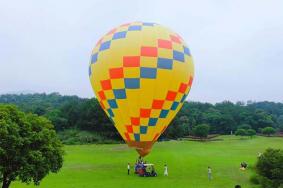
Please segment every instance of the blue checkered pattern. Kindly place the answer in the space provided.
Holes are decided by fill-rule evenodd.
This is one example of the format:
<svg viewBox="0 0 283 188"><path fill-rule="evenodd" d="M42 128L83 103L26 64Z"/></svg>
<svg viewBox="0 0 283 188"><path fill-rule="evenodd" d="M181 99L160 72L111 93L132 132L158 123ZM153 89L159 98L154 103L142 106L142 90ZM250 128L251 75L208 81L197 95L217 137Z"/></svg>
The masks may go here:
<svg viewBox="0 0 283 188"><path fill-rule="evenodd" d="M91 58L91 63L93 64L97 62L98 53L96 53L92 55Z"/></svg>
<svg viewBox="0 0 283 188"><path fill-rule="evenodd" d="M140 73L140 77L143 78L148 78L152 79L156 78L157 70L156 68L142 67L141 66Z"/></svg>
<svg viewBox="0 0 283 188"><path fill-rule="evenodd" d="M115 99L110 99L112 100L108 100L108 103L111 108L118 108L118 106Z"/></svg>
<svg viewBox="0 0 283 188"><path fill-rule="evenodd" d="M111 38L114 40L118 39L125 38L127 33L126 31L122 31L120 32L114 33L113 37Z"/></svg>
<svg viewBox="0 0 283 188"><path fill-rule="evenodd" d="M107 108L107 111L110 117L114 117L114 115L113 111L109 108L108 110Z"/></svg>
<svg viewBox="0 0 283 188"><path fill-rule="evenodd" d="M103 42L100 46L99 51L101 51L109 49L111 44L111 41L107 41Z"/></svg>
<svg viewBox="0 0 283 188"><path fill-rule="evenodd" d="M147 132L148 127L146 126L140 126L140 133L142 134L146 134Z"/></svg>
<svg viewBox="0 0 283 188"><path fill-rule="evenodd" d="M174 50L173 53L173 59L178 61L183 62L185 61L184 57L184 53Z"/></svg>
<svg viewBox="0 0 283 188"><path fill-rule="evenodd" d="M172 69L173 60L172 59L162 58L158 58L157 65L158 68L163 69Z"/></svg>
<svg viewBox="0 0 283 188"><path fill-rule="evenodd" d="M166 118L169 112L169 110L161 110L161 112L159 118Z"/></svg>
<svg viewBox="0 0 283 188"><path fill-rule="evenodd" d="M158 120L158 118L149 118L149 120L148 125L151 126L155 126Z"/></svg>
<svg viewBox="0 0 283 188"><path fill-rule="evenodd" d="M142 26L140 25L133 25L129 27L128 30L131 31L138 31L142 30Z"/></svg>
<svg viewBox="0 0 283 188"><path fill-rule="evenodd" d="M140 88L140 79L138 78L125 78L124 81L126 90L127 89L136 89Z"/></svg>
<svg viewBox="0 0 283 188"><path fill-rule="evenodd" d="M126 93L125 89L113 89L114 95L116 99L125 99L126 97Z"/></svg>

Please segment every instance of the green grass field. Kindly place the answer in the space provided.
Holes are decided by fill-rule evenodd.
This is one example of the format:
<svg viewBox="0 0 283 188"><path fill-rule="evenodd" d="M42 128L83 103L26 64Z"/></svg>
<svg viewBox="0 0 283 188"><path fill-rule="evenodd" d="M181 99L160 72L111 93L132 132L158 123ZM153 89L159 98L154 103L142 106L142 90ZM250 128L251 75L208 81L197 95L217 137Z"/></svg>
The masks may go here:
<svg viewBox="0 0 283 188"><path fill-rule="evenodd" d="M126 188L130 187L173 188L232 188L236 184L241 184L243 188L249 188L256 187L248 182L253 170L241 171L239 168L240 162L245 161L252 166L255 163L258 152L263 152L267 147L279 148L283 149L283 138L277 138L256 137L252 139L239 139L239 137L229 136L222 136L223 141L204 142L186 141L173 141L156 143L151 154L145 160L155 164L159 176L155 178L144 178L131 174L129 177L126 173L127 162L134 163L138 153L122 144L110 145L87 145L65 146L66 153L64 166L58 174L51 174L41 182L40 188ZM30 188L35 186L27 185L16 182L11 185L12 188ZM213 180L209 182L207 178L207 167L212 166ZM168 166L169 176L164 178L163 174L163 167L166 162Z"/></svg>

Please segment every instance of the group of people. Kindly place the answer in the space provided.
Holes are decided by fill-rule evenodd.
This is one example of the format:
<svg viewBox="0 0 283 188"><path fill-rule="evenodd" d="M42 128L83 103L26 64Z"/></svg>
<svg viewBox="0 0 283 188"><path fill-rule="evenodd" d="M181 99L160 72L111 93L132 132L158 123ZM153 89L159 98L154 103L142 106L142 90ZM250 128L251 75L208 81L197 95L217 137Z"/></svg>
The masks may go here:
<svg viewBox="0 0 283 188"><path fill-rule="evenodd" d="M134 168L134 172L140 176L145 177L153 177L157 176L157 174L156 172L153 164L149 164L145 161L143 161L143 158L139 157L136 162ZM209 165L208 168L208 172L207 170L208 176L208 180L211 181L212 179L212 169ZM168 167L166 163L164 166L164 176L168 176ZM127 172L128 176L130 174L130 170L131 168L130 163L128 163L127 168ZM248 165L244 162L241 163L241 168L246 168L247 166ZM241 188L241 186L240 185L236 185L235 188Z"/></svg>
<svg viewBox="0 0 283 188"><path fill-rule="evenodd" d="M153 177L157 176L157 173L155 172L154 165L152 164L147 164L146 160L145 162L140 156L139 158L136 162L134 168L135 174L139 174L137 175L145 177L155 176ZM208 167L208 180L211 181L212 179L212 169L209 165ZM164 166L164 176L168 176L168 167L166 163ZM130 173L130 163L128 163L127 168L127 172L129 176ZM241 188L241 186L240 185L236 185L235 188ZM241 163L241 167L242 165L244 163ZM148 168L150 169L147 169Z"/></svg>
<svg viewBox="0 0 283 188"><path fill-rule="evenodd" d="M134 168L134 173L140 175L138 176L147 177L156 177L157 175L153 164L150 164L145 161L144 162L142 157L139 157L136 162ZM164 176L168 176L168 167L165 163L164 168ZM129 176L130 172L131 167L129 162L127 166L127 172Z"/></svg>
<svg viewBox="0 0 283 188"><path fill-rule="evenodd" d="M140 157L139 158L136 162L134 168L134 173L139 175L142 176L157 176L157 174L156 172L153 164L149 164ZM211 167L208 167L208 179L211 180L212 180L212 171ZM164 166L164 176L168 176L168 167L166 163ZM130 172L131 167L129 162L127 165L127 173L129 176Z"/></svg>

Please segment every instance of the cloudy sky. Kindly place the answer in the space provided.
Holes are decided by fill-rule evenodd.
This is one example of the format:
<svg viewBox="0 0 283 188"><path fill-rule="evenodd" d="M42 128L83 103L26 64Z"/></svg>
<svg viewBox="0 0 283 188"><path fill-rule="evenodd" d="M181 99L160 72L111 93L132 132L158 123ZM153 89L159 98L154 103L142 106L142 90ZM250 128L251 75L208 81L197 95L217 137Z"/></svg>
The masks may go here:
<svg viewBox="0 0 283 188"><path fill-rule="evenodd" d="M79 0L75 1L65 0L47 0L43 1L33 0L0 0L0 93L23 91L45 92L49 93L55 91L65 95L78 95L82 97L92 97L93 93L88 78L88 67L90 52L99 38L112 28L124 23L135 21L142 21L155 22L171 28L182 36L187 43L193 56L196 70L194 83L188 99L198 101L216 102L224 100L239 101L255 100L260 101L266 100L283 102L283 1L269 0L219 0L215 1L207 0L190 1L186 0L142 0L138 1L128 0L121 1L111 0Z"/></svg>

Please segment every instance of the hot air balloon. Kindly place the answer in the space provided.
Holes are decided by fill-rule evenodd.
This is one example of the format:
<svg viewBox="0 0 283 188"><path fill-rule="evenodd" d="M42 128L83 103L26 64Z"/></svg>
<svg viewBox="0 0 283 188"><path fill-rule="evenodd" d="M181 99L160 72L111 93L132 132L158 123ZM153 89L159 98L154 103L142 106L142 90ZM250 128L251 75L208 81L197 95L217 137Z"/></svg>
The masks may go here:
<svg viewBox="0 0 283 188"><path fill-rule="evenodd" d="M165 130L182 106L190 90L194 75L194 68L190 50L180 36L174 32L156 23L134 22L125 24L111 30L98 41L92 52L89 68L89 76L92 87L101 106L129 147L134 147L142 157L146 155L150 152L153 145Z"/></svg>

